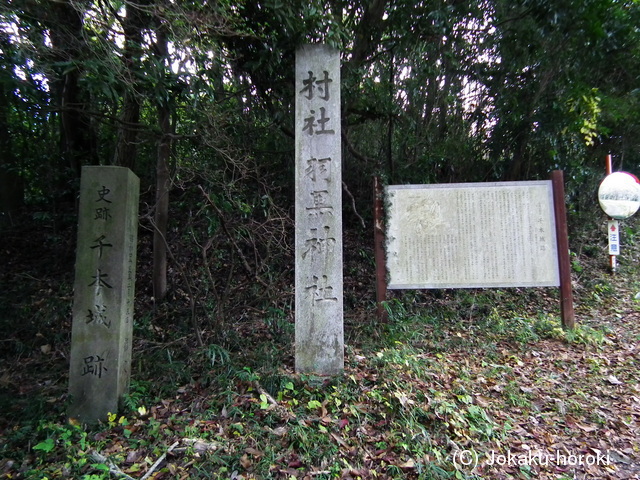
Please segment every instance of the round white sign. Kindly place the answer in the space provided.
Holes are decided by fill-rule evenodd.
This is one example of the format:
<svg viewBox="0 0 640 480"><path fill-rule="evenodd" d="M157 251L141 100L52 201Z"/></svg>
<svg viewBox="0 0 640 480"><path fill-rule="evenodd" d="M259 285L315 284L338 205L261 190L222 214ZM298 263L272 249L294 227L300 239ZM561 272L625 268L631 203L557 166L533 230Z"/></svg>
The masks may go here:
<svg viewBox="0 0 640 480"><path fill-rule="evenodd" d="M640 207L640 185L637 178L629 173L621 172L614 172L606 177L601 183L598 192L598 198L600 206L607 215L615 219L622 220L630 217L635 214Z"/></svg>

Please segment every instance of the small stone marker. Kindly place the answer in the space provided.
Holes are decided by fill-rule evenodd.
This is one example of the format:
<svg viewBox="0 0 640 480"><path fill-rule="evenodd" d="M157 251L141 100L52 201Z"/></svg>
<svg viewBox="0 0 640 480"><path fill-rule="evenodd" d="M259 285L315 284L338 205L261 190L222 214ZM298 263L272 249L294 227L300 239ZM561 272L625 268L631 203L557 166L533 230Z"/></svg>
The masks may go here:
<svg viewBox="0 0 640 480"><path fill-rule="evenodd" d="M295 86L296 90L295 193L295 367L297 372L329 375L340 373L344 367L342 247L342 212L340 88L340 55L338 50L325 45L306 45L296 52Z"/></svg>
<svg viewBox="0 0 640 480"><path fill-rule="evenodd" d="M137 235L139 187L139 179L127 168L111 166L90 166L82 168L74 291L72 338L70 359L69 390L71 397L69 416L85 423L92 423L106 419L108 413L117 411L119 402L128 389L130 375Z"/></svg>

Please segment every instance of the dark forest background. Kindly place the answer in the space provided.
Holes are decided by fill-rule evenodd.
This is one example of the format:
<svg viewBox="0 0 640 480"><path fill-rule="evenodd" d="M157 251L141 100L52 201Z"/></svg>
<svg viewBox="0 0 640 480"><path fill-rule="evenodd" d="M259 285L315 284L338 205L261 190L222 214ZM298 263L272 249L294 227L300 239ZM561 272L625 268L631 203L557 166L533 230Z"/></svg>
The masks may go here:
<svg viewBox="0 0 640 480"><path fill-rule="evenodd" d="M640 152L640 6L636 0L409 1L399 0L343 1L138 1L84 0L62 1L12 0L0 6L0 224L5 236L1 314L25 339L35 339L43 321L67 325L74 252L79 173L82 165L119 165L131 168L141 179L140 242L137 318L176 321L172 307L185 310L177 323L191 332L200 347L224 333L225 327L251 315L290 320L292 284L293 146L293 75L296 48L304 43L327 42L342 51L343 162L347 307L369 307L372 302L372 176L379 175L390 184L546 179L553 169L564 169L571 236L575 238L582 225L603 219L594 197L609 153L613 155L614 169L638 173ZM36 312L43 292L53 287L61 300L53 319Z"/></svg>
<svg viewBox="0 0 640 480"><path fill-rule="evenodd" d="M141 283L159 303L173 286L166 278L171 268L181 271L183 289L197 275L200 298L208 298L207 315L225 316L234 288L244 288L234 274L249 275L272 303L281 285L271 288L290 267L293 166L293 77L295 49L303 43L325 42L342 50L343 154L347 234L361 232L371 216L371 177L379 174L389 183L422 183L541 179L554 169L565 170L569 211L576 223L580 213L593 208L595 192L604 172L604 155L613 153L615 169L637 170L640 159L640 5L634 0L413 1L395 0L345 1L139 1L83 0L61 1L11 0L0 6L0 201L4 230L27 225L52 234L47 242L55 242L56 233L73 224L81 165L119 165L129 167L141 178L143 197L140 226L155 237L152 249L153 274L149 284ZM177 259L191 250L194 262Z"/></svg>
<svg viewBox="0 0 640 480"><path fill-rule="evenodd" d="M637 473L638 394L638 226L635 218L623 223L619 276L607 271L606 218L595 195L605 172L605 156L612 154L614 169L640 174L640 3L636 0L6 0L0 4L0 329L0 473L16 478L80 478L91 480L152 474L158 478L428 478L533 478L537 472L468 471L455 463L455 453L470 447L481 453L521 448L523 438L550 451L562 444L572 452L617 451L612 468L589 472L595 478L630 478ZM560 327L555 289L516 289L407 292L390 295L388 325L376 325L372 211L374 174L390 185L547 179L556 168L564 171L573 282L579 328L569 332ZM297 46L321 41L339 49L342 57L342 128L346 369L343 378L311 381L293 374L294 63ZM94 430L67 423L66 410L79 175L83 165L117 165L131 168L141 181L132 385L122 411ZM542 474L538 478L569 479L577 472ZM180 447L153 468L152 462L178 443Z"/></svg>

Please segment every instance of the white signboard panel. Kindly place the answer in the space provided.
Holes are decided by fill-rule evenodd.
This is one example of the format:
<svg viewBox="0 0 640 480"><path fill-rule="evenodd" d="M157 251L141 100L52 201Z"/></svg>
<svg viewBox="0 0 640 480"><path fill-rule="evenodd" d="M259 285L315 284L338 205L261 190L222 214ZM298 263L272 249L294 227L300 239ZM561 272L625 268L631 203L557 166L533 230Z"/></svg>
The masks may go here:
<svg viewBox="0 0 640 480"><path fill-rule="evenodd" d="M608 221L608 235L609 255L619 255L620 251L619 234L619 222L616 220Z"/></svg>
<svg viewBox="0 0 640 480"><path fill-rule="evenodd" d="M511 182L387 186L387 267L389 275L388 289L560 286L552 186L551 181L531 181L527 182Z"/></svg>

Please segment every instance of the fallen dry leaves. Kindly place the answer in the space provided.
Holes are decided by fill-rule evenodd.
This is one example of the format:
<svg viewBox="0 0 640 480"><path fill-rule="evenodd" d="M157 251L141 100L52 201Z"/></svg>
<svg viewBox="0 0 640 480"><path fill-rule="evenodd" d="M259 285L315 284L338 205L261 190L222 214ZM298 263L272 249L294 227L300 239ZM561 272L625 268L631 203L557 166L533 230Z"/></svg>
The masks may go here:
<svg viewBox="0 0 640 480"><path fill-rule="evenodd" d="M0 366L0 392L8 392L4 419L0 419L0 474L5 478L107 478L111 476L141 480L208 478L250 479L257 478L309 479L332 478L359 479L419 478L548 479L640 479L640 303L634 301L633 283L621 276L609 278L611 287L596 294L580 284L577 289L578 322L588 328L573 337L552 330L538 337L520 338L509 323L499 336L478 326L485 316L497 321L518 313L520 326L535 322L540 310L554 311L558 301L548 291L495 293L497 313L481 304L483 291L452 300L448 307L446 295L431 300L436 306L416 306L430 312L449 309L456 318L443 317L436 323L407 323L407 335L394 342L379 334L374 341L354 341L347 349L345 375L335 379L313 379L295 375L290 368L290 351L275 357L281 364L247 369L242 356L237 354L237 365L216 365L217 370L203 373L201 364L192 381L175 387L161 398L139 397L140 408L126 410L100 428L88 430L68 425L60 407L65 400L67 360L65 350L44 336L35 350ZM253 347L262 336L282 350L291 349L262 334L261 326L240 325ZM40 399L44 407L30 420L19 413ZM139 342L138 354L151 350L147 343ZM527 295L529 300L518 307L519 295ZM355 316L369 322L366 311ZM271 376L279 380L266 385Z"/></svg>

